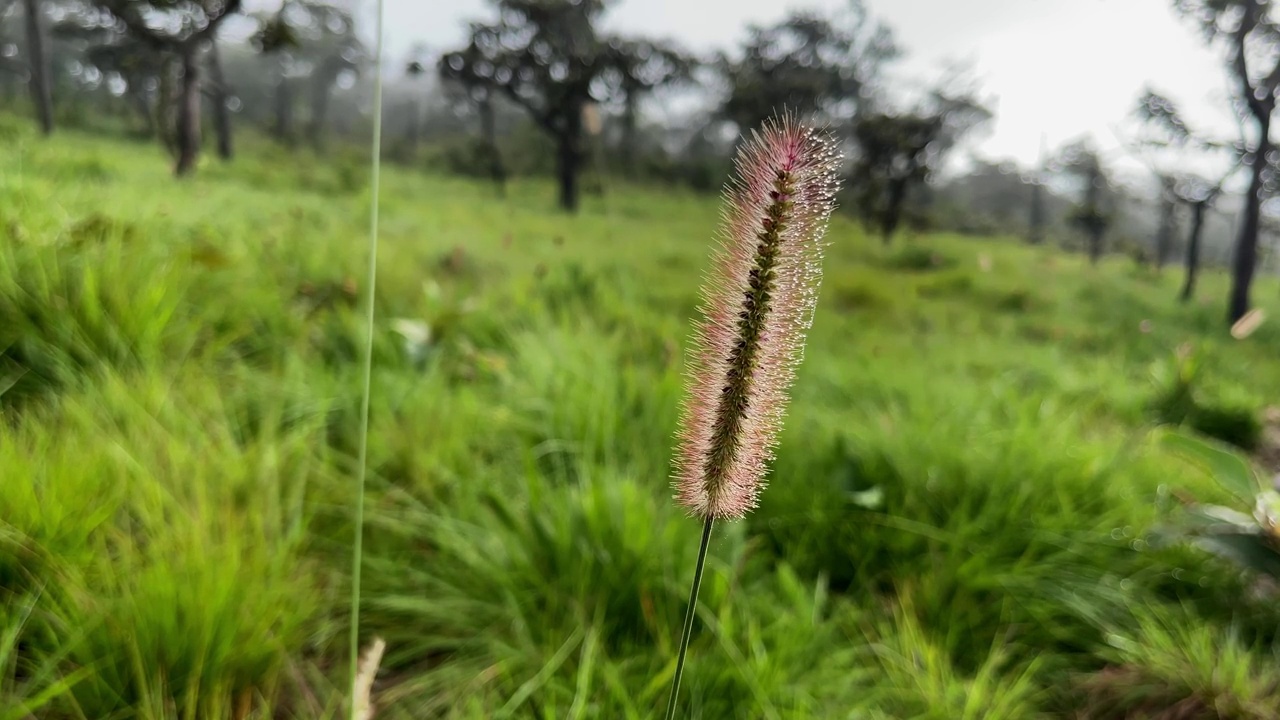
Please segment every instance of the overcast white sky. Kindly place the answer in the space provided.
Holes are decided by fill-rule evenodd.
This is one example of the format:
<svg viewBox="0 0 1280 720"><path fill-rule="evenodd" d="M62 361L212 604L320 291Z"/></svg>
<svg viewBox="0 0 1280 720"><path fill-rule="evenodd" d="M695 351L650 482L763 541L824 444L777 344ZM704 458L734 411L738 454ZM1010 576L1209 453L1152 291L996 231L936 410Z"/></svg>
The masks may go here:
<svg viewBox="0 0 1280 720"><path fill-rule="evenodd" d="M1192 122L1228 135L1237 131L1226 106L1227 80L1217 51L1203 47L1195 30L1173 14L1171 0L866 0L872 13L892 26L907 54L898 71L905 77L933 77L947 60L973 60L984 90L996 100L997 119L988 136L975 148L983 156L1033 162L1038 156L1042 132L1052 147L1089 132L1107 149L1118 145L1110 128L1125 118L1144 84L1150 83L1180 102ZM610 29L671 38L696 51L732 47L742 39L746 24L775 22L793 8L841 9L847 0L616 0L604 24ZM385 0L388 64L403 56L413 42L422 42L435 49L450 48L464 39L466 21L493 17L486 0Z"/></svg>

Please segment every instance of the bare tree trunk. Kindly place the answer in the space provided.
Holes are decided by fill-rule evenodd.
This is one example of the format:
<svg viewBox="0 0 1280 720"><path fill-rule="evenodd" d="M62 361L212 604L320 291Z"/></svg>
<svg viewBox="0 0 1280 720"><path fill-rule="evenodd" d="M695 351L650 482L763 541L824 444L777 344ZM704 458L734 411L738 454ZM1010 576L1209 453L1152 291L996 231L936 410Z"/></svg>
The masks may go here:
<svg viewBox="0 0 1280 720"><path fill-rule="evenodd" d="M1046 214L1044 200L1044 175L1048 164L1047 157L1048 151L1046 134L1042 132L1040 140L1040 151L1039 162L1032 184L1032 193L1031 197L1028 241L1034 245L1042 244L1045 240Z"/></svg>
<svg viewBox="0 0 1280 720"><path fill-rule="evenodd" d="M176 108L178 104L177 92L175 88L177 81L177 73L175 67L181 64L169 53L161 64L155 109L156 127L163 145L176 160L178 153L178 142L176 130L178 126Z"/></svg>
<svg viewBox="0 0 1280 720"><path fill-rule="evenodd" d="M1209 202L1202 201L1192 204L1192 222L1186 250L1185 268L1186 275L1180 298L1183 303L1191 300L1194 294L1200 257L1200 245L1205 213Z"/></svg>
<svg viewBox="0 0 1280 720"><path fill-rule="evenodd" d="M29 85L41 132L46 136L51 134L53 130L52 102L48 58L44 45L43 16L40 7L40 0L25 0L26 32L31 76Z"/></svg>
<svg viewBox="0 0 1280 720"><path fill-rule="evenodd" d="M562 135L558 141L557 164L557 171L559 190L559 204L562 209L573 214L578 209L579 193L578 183L579 165L578 151L572 140Z"/></svg>
<svg viewBox="0 0 1280 720"><path fill-rule="evenodd" d="M1043 187L1038 178L1031 186L1031 193L1029 228L1028 241L1032 244L1041 244L1044 240L1044 215Z"/></svg>
<svg viewBox="0 0 1280 720"><path fill-rule="evenodd" d="M477 109L480 121L482 138L489 167L490 176L495 184L500 197L506 197L506 172L497 143L496 126L496 120L491 100L487 96L478 102Z"/></svg>
<svg viewBox="0 0 1280 720"><path fill-rule="evenodd" d="M210 45L208 59L214 104L213 111L218 155L223 161L232 159L233 155L232 123L229 105L230 94L221 63L217 40Z"/></svg>
<svg viewBox="0 0 1280 720"><path fill-rule="evenodd" d="M1172 246L1172 240L1176 230L1176 212L1177 206L1175 200L1165 199L1161 209L1161 217L1155 240L1154 264L1156 270L1160 271L1167 262Z"/></svg>
<svg viewBox="0 0 1280 720"><path fill-rule="evenodd" d="M190 42L181 47L182 77L182 90L179 98L177 124L177 138L178 156L174 174L180 176L186 175L194 170L198 157L201 136L200 125L201 93L197 43Z"/></svg>
<svg viewBox="0 0 1280 720"><path fill-rule="evenodd" d="M1101 217L1100 197L1102 181L1099 169L1095 166L1088 176L1089 180L1085 198L1085 206L1088 210L1090 224L1087 230L1089 238L1089 255L1091 264L1096 265L1100 260L1103 254L1105 229Z"/></svg>
<svg viewBox="0 0 1280 720"><path fill-rule="evenodd" d="M618 156L623 176L629 178L634 178L637 174L635 166L638 123L638 111L637 107L639 100L637 87L629 87L626 92L625 102L623 107L621 143Z"/></svg>
<svg viewBox="0 0 1280 720"><path fill-rule="evenodd" d="M323 147L324 133L331 96L334 74L326 65L322 65L314 71L312 81L312 102L310 123L308 127L308 141L318 150Z"/></svg>
<svg viewBox="0 0 1280 720"><path fill-rule="evenodd" d="M885 208L881 219L880 228L882 242L886 245L890 244L900 222L908 188L906 179L892 179L889 184Z"/></svg>
<svg viewBox="0 0 1280 720"><path fill-rule="evenodd" d="M408 120L405 137L405 145L407 154L409 158L415 157L421 132L420 128L422 112L421 104L416 95L408 102Z"/></svg>
<svg viewBox="0 0 1280 720"><path fill-rule="evenodd" d="M582 105L580 101L573 100L568 103L569 107L565 109L564 126L557 136L557 172L559 188L559 204L563 210L572 213L577 211L579 203L579 186L578 182L582 161L581 143L582 139Z"/></svg>
<svg viewBox="0 0 1280 720"><path fill-rule="evenodd" d="M275 99L275 117L273 129L274 136L281 142L287 145L292 145L295 140L293 121L293 89L289 79L282 74L276 87Z"/></svg>
<svg viewBox="0 0 1280 720"><path fill-rule="evenodd" d="M1228 323L1233 324L1250 310L1250 291L1256 265L1261 200L1267 163L1266 159L1271 149L1269 138L1269 117L1258 119L1260 130L1257 146L1254 152L1250 186L1246 196L1243 217L1234 254L1232 286L1228 311Z"/></svg>

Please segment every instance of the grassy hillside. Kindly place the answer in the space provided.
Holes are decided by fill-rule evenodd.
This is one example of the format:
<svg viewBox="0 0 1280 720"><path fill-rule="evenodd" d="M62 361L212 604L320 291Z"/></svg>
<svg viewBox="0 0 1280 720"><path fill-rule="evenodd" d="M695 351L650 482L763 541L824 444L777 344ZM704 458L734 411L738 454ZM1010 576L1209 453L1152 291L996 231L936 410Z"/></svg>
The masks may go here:
<svg viewBox="0 0 1280 720"><path fill-rule="evenodd" d="M1201 365L1195 388L1207 429L1236 438L1251 434L1236 427L1280 393L1280 326L1234 341L1222 326L1225 278L1208 273L1196 304L1178 305L1176 271L1159 278L1118 258L1095 268L1052 250L942 236L903 238L886 249L842 219L833 228L821 303L764 506L748 521L718 529L683 695L693 718L1265 718L1280 704L1276 607L1246 578L1192 550L1153 551L1143 539L1180 489L1219 499L1217 486L1148 440L1180 344L1191 343ZM175 183L158 149L67 135L45 144L8 125L0 152L0 688L0 718L341 718L360 386L366 169L359 157L326 162L255 146L231 166L208 161L194 180ZM688 325L718 214L711 200L619 186L572 219L553 212L551 186L519 183L504 202L483 185L389 170L384 179L370 447L363 630L389 642L375 695L388 718L648 718L664 703L700 526L671 507L667 479ZM1280 287L1265 280L1256 297L1275 316Z"/></svg>

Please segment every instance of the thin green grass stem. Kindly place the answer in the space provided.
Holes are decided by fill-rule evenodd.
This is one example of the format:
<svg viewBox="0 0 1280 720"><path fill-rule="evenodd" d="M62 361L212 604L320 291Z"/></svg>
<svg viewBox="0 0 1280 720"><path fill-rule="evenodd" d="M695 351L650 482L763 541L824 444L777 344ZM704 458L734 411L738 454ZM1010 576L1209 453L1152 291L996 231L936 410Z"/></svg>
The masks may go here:
<svg viewBox="0 0 1280 720"><path fill-rule="evenodd" d="M355 720L359 712L359 695L354 690L359 667L359 630L366 474L370 407L372 359L373 352L379 223L380 167L382 124L382 75L384 0L378 0L376 11L376 36L374 58L373 123L371 147L371 175L368 265L366 285L366 335L362 361L362 381L363 385L357 465L357 492L353 533L350 632L350 668L348 688L351 693L350 719Z"/></svg>
<svg viewBox="0 0 1280 720"><path fill-rule="evenodd" d="M708 517L705 521L689 598L687 611L680 643L677 662L664 720L671 720L675 717L678 695L696 611L697 600L714 522L713 517Z"/></svg>

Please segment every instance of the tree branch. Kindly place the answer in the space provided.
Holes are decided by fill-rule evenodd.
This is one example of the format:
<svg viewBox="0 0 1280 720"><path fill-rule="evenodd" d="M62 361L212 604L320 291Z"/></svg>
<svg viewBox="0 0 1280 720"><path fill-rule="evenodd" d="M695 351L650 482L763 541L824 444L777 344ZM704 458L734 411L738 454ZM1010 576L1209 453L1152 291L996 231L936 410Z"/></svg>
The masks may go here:
<svg viewBox="0 0 1280 720"><path fill-rule="evenodd" d="M540 108L531 101L519 94L511 84L497 84L490 86L499 88L511 100L525 109L537 123L549 132L555 135L559 130L552 122L552 114L549 110Z"/></svg>
<svg viewBox="0 0 1280 720"><path fill-rule="evenodd" d="M218 26L229 16L239 12L242 6L242 0L227 0L218 14L212 15L206 12L207 26L185 38L176 37L156 30L149 26L138 11L136 4L127 0L99 0L100 5L114 17L123 22L127 29L148 44L158 49L166 49L198 42L215 34Z"/></svg>
<svg viewBox="0 0 1280 720"><path fill-rule="evenodd" d="M227 0L222 11L218 16L211 18L208 25L199 35L203 37L213 37L216 33L216 29L226 18L239 12L242 6L242 0Z"/></svg>
<svg viewBox="0 0 1280 720"><path fill-rule="evenodd" d="M1211 199L1217 196L1223 189L1225 185L1239 170L1241 166L1241 162L1237 161L1232 163L1228 171L1221 176L1216 183L1212 185L1209 197Z"/></svg>
<svg viewBox="0 0 1280 720"><path fill-rule="evenodd" d="M1267 91L1269 96L1273 97L1280 86L1280 59L1278 59L1275 66L1264 80L1262 85Z"/></svg>
<svg viewBox="0 0 1280 720"><path fill-rule="evenodd" d="M141 16L136 12L136 7L126 0L104 0L101 4L111 15L121 21L129 31L133 33L140 39L158 49L163 49L169 44L162 36L145 23Z"/></svg>
<svg viewBox="0 0 1280 720"><path fill-rule="evenodd" d="M1245 101L1254 117L1261 122L1269 122L1271 113L1275 103L1274 95L1276 84L1280 84L1280 61L1260 86L1255 86L1250 80L1246 49L1247 36L1259 26L1258 13L1263 11L1255 2L1246 9L1238 27L1232 36L1233 46L1232 65ZM1266 99L1259 97L1260 91L1265 91Z"/></svg>

